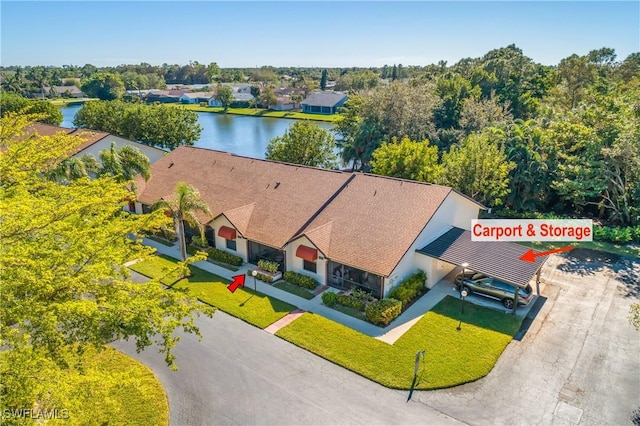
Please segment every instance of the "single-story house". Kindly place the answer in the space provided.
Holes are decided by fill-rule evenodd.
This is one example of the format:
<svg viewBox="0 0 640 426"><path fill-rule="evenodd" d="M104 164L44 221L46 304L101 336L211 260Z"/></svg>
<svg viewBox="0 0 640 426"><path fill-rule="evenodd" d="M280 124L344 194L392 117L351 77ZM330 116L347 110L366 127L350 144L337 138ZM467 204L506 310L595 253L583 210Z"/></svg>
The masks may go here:
<svg viewBox="0 0 640 426"><path fill-rule="evenodd" d="M215 94L211 92L188 92L181 95L179 99L181 103L188 104L197 104L201 102L207 103Z"/></svg>
<svg viewBox="0 0 640 426"><path fill-rule="evenodd" d="M282 111L293 110L295 107L294 103L289 96L283 96L279 97L277 97L277 104L270 109L277 111Z"/></svg>
<svg viewBox="0 0 640 426"><path fill-rule="evenodd" d="M80 98L86 97L80 89L74 85L70 86L51 86L47 92L50 96L55 97Z"/></svg>
<svg viewBox="0 0 640 426"><path fill-rule="evenodd" d="M334 114L338 112L338 108L346 102L348 98L346 94L340 92L330 91L314 91L306 98L301 103L303 113L328 114Z"/></svg>
<svg viewBox="0 0 640 426"><path fill-rule="evenodd" d="M35 123L28 128L28 133L43 136L50 136L61 133L65 135L70 135L77 136L85 140L84 142L76 148L72 154L73 157L81 157L87 154L92 154L99 162L99 155L100 151L111 148L111 142L115 142L117 148L126 145L133 146L141 150L149 158L151 165L165 156L167 152L161 149L116 136L109 133L86 129L67 128L40 123Z"/></svg>
<svg viewBox="0 0 640 426"><path fill-rule="evenodd" d="M232 107L248 107L252 105L255 99L250 93L238 92L233 92L234 99L231 104ZM222 107L222 103L214 97L213 97L208 100L208 105L211 107Z"/></svg>
<svg viewBox="0 0 640 426"><path fill-rule="evenodd" d="M237 254L246 262L256 264L261 258L278 262L281 271L295 271L312 276L322 284L342 289L359 288L369 291L376 297L383 297L400 281L420 268L427 273L427 286L431 287L460 264L452 263L450 258L439 257L437 253L421 251L453 229L469 230L472 219L477 218L482 205L449 187L367 174L336 171L250 158L219 151L181 146L153 164L149 182L137 178L138 199L132 212L148 213L152 204L160 198L170 198L177 183L186 182L196 187L211 209L212 217L200 216L209 245ZM483 264L474 264L479 272L485 272ZM187 236L197 232L187 227ZM521 260L514 258L512 264Z"/></svg>
<svg viewBox="0 0 640 426"><path fill-rule="evenodd" d="M182 95L188 91L184 90L160 90L154 89L149 91L145 98L145 102L150 103L158 102L163 103L174 103L179 102Z"/></svg>

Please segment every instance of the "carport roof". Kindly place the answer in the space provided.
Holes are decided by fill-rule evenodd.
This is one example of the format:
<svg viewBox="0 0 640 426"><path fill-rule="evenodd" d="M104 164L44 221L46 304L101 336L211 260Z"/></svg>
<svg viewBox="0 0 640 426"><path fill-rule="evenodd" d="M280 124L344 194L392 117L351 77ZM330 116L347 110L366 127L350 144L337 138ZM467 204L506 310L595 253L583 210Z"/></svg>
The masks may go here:
<svg viewBox="0 0 640 426"><path fill-rule="evenodd" d="M499 242L471 241L471 235L470 231L454 227L444 234L417 252L456 265L469 264L466 268L521 287L526 287L537 272L542 267L548 256L536 257L535 263L520 260L521 256L527 252L529 248L518 244L507 242Z"/></svg>

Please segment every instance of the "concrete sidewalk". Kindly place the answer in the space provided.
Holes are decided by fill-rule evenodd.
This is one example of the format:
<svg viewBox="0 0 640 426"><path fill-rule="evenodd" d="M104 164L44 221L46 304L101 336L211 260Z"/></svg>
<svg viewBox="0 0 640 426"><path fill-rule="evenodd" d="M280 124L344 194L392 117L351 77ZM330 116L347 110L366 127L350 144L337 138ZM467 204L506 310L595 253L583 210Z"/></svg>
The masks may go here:
<svg viewBox="0 0 640 426"><path fill-rule="evenodd" d="M419 299L388 326L383 328L353 317L328 307L322 304L321 294L316 295L313 299L308 300L274 287L257 279L256 286L258 292L281 300L297 307L301 310L317 314L387 343L392 344L407 331L428 311L448 295L459 297L459 293L454 289L451 277L445 277ZM227 279L232 280L235 275L247 274L247 271L255 269L255 265L245 263L235 272L206 261L194 263L197 267ZM149 239L145 239L143 244L156 248L158 253L165 254L174 258L179 258L179 250L177 246L169 247ZM252 277L248 277L247 286L253 287ZM339 291L330 287L325 291Z"/></svg>

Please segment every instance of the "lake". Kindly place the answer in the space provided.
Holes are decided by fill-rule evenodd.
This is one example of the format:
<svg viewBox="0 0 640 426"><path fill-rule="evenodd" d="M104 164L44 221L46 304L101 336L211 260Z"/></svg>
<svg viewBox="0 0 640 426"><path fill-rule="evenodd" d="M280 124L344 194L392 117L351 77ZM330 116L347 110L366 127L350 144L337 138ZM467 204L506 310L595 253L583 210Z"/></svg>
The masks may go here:
<svg viewBox="0 0 640 426"><path fill-rule="evenodd" d="M195 142L194 146L230 152L240 155L256 158L264 158L267 145L272 138L282 134L297 120L278 118L243 116L227 114L203 113L197 113L199 123L202 128L201 139ZM61 127L73 127L73 119L81 106L69 106L61 109L63 120ZM319 127L329 130L334 126L330 123L316 122Z"/></svg>

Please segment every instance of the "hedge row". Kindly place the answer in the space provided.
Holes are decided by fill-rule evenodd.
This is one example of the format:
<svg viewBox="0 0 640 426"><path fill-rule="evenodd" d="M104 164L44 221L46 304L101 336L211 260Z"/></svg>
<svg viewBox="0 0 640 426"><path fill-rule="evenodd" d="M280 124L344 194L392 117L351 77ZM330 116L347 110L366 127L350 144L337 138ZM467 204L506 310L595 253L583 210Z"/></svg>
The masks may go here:
<svg viewBox="0 0 640 426"><path fill-rule="evenodd" d="M607 241L613 243L617 243L640 242L640 226L614 227L609 227L597 225L594 225L593 230L594 234L593 239L597 241Z"/></svg>
<svg viewBox="0 0 640 426"><path fill-rule="evenodd" d="M220 249L214 248L207 248L208 257L214 260L226 263L235 266L240 266L244 263L242 257L235 255Z"/></svg>
<svg viewBox="0 0 640 426"><path fill-rule="evenodd" d="M259 280L267 283L271 283L273 282L273 278L272 277L258 272L255 277L255 278ZM247 273L248 276L252 276L252 271L248 270Z"/></svg>
<svg viewBox="0 0 640 426"><path fill-rule="evenodd" d="M283 274L283 279L290 283L307 289L314 290L319 284L317 280L310 276L292 271L288 271Z"/></svg>
<svg viewBox="0 0 640 426"><path fill-rule="evenodd" d="M367 320L377 325L386 326L399 316L402 310L402 302L396 299L390 298L386 298L370 304L366 307L365 313Z"/></svg>
<svg viewBox="0 0 640 426"><path fill-rule="evenodd" d="M280 265L276 262L266 260L262 259L264 260L259 260L257 264L258 268L271 273L275 273L279 271Z"/></svg>
<svg viewBox="0 0 640 426"><path fill-rule="evenodd" d="M389 297L401 301L403 309L410 303L422 294L425 289L426 274L421 270L406 279L389 293Z"/></svg>

